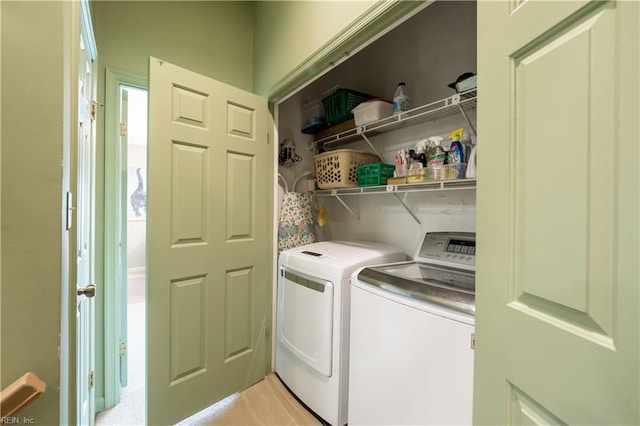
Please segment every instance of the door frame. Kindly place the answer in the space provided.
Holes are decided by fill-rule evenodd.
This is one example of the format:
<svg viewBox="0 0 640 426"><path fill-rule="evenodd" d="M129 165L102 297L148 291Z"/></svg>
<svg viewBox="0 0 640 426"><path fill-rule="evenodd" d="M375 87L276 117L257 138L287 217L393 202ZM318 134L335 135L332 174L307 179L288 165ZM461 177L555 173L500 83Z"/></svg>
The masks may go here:
<svg viewBox="0 0 640 426"><path fill-rule="evenodd" d="M119 159L126 163L126 152L121 145L119 134L119 102L121 86L126 86L144 90L148 90L148 81L147 77L134 74L114 69L106 68L105 100L105 143L104 162L105 166L104 219L105 234L104 241L104 319L102 324L104 335L104 404L99 410L111 408L117 405L120 399L119 338L115 325L119 323L119 316L122 311L121 301L118 296L119 292L114 284L118 282L117 274L127 274L117 266L126 264L127 242L126 228L120 238L122 246L118 248L118 214L123 215L123 211L118 211L119 201L123 199L122 191L126 191L126 186L119 185L123 189L119 193L117 182L122 180L122 164ZM125 275L120 282L126 282Z"/></svg>
<svg viewBox="0 0 640 426"><path fill-rule="evenodd" d="M63 91L64 96L62 183L61 204L63 223L61 223L61 301L60 348L60 383L59 416L60 424L76 424L78 409L77 369L78 361L76 306L77 293L76 266L77 226L71 226L76 224L76 210L73 198L77 191L77 157L78 135L77 128L79 119L78 102L79 90L77 82L79 77L78 62L80 47L80 35L83 34L89 55L93 61L94 85L92 91L95 100L97 87L97 47L94 35L89 4L88 0L81 0L77 2L65 2L63 10L64 44L64 63L69 65L64 74ZM93 258L91 262L93 273L100 268L100 259L92 253ZM95 208L94 204L94 218L90 231L95 244L96 231ZM90 416L95 415L95 404L91 403ZM94 124L92 139L96 140L96 128Z"/></svg>

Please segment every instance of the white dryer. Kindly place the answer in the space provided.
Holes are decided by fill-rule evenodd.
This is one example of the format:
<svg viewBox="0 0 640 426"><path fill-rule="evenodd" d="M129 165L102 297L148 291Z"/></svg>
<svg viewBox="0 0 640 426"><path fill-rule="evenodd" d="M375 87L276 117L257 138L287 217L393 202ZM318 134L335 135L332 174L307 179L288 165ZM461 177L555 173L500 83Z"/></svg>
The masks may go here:
<svg viewBox="0 0 640 426"><path fill-rule="evenodd" d="M405 254L401 249L379 243L355 241L327 241L318 242L284 251L280 254L278 275L277 316L276 372L289 389L308 407L325 421L335 426L342 426L347 422L349 337L350 276L357 268L368 265L406 260Z"/></svg>

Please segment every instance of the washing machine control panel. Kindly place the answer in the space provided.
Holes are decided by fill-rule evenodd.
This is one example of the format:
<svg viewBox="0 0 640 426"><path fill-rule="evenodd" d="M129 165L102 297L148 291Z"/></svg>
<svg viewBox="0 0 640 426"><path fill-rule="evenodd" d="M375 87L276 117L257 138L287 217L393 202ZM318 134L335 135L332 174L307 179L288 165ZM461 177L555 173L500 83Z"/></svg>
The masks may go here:
<svg viewBox="0 0 640 426"><path fill-rule="evenodd" d="M425 234L422 244L416 257L416 261L423 262L439 261L467 267L475 267L476 251L476 246L475 233L465 232L430 232Z"/></svg>

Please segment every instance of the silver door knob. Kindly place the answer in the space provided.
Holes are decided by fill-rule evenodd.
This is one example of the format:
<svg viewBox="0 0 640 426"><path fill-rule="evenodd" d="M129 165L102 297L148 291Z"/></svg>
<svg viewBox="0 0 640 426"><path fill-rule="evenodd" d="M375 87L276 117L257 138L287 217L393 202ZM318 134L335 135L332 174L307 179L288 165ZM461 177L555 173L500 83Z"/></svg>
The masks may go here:
<svg viewBox="0 0 640 426"><path fill-rule="evenodd" d="M77 289L77 294L80 295L84 295L87 297L94 297L96 292L96 287L94 284L90 284L86 286L87 287Z"/></svg>

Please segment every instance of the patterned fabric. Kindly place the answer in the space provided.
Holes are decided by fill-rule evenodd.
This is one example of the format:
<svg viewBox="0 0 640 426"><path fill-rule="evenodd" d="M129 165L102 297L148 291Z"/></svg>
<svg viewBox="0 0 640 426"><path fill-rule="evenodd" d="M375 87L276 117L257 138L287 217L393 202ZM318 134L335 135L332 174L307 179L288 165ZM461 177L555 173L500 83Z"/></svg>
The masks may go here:
<svg viewBox="0 0 640 426"><path fill-rule="evenodd" d="M313 215L310 200L308 196L304 194L293 192L289 192L285 194L281 209L280 222L278 232L278 250L280 251L299 246L315 242L316 238L314 232Z"/></svg>

